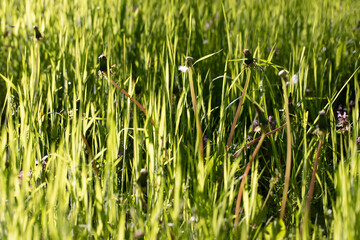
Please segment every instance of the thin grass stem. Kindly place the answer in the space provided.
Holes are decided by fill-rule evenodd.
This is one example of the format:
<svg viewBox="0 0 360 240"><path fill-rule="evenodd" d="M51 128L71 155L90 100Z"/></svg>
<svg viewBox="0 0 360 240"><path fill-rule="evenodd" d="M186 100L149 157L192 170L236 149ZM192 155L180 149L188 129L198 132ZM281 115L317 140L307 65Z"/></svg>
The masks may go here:
<svg viewBox="0 0 360 240"><path fill-rule="evenodd" d="M286 86L286 82L282 79L283 85L284 94L285 106L285 114L286 120L287 126L286 124L287 140L287 145L286 162L285 181L283 194L281 207L280 218L282 219L284 218L286 205L287 197L289 186L291 170L291 146L292 142L291 137L291 129L289 112L288 99Z"/></svg>
<svg viewBox="0 0 360 240"><path fill-rule="evenodd" d="M306 201L305 213L304 217L300 230L300 235L302 235L303 230L304 226L307 222L308 217L310 212L311 201L312 201L315 184L315 181L318 163L319 158L321 150L323 140L323 136L321 136L317 149L314 164L312 175L309 188L307 202Z"/></svg>
<svg viewBox="0 0 360 240"><path fill-rule="evenodd" d="M239 220L239 215L241 202L243 191L244 186L246 179L251 167L252 163L256 156L265 138L265 134L263 133L253 153L249 162L248 163L243 176L239 190L238 197L237 195L237 200L235 214L236 216L234 226L235 230L237 228Z"/></svg>
<svg viewBox="0 0 360 240"><path fill-rule="evenodd" d="M128 93L112 80L110 80L111 83L126 96L139 107L142 112L147 116L147 112L146 110L137 100L130 96L130 94ZM165 157L167 161L169 158L168 152L166 148L164 148L165 150ZM150 119L151 123L155 128L155 123L153 119L151 117ZM161 146L164 147L164 141L161 137ZM157 134L158 136L158 131Z"/></svg>
<svg viewBox="0 0 360 240"><path fill-rule="evenodd" d="M261 138L261 136L251 141L244 146L236 152L233 154L233 158L235 158L246 148L244 147L248 147L252 145L256 142L258 142ZM280 130L286 126L286 123L284 123L284 124L277 128L273 130L266 133L265 136L266 137L267 137L272 134Z"/></svg>
<svg viewBox="0 0 360 240"><path fill-rule="evenodd" d="M235 117L233 121L229 136L227 143L227 148L228 150L231 144L232 140L235 130L236 124L240 114L242 105L243 103L244 97L245 97L248 85L251 74L251 71L248 71L247 77L243 90L241 98L237 109Z"/></svg>

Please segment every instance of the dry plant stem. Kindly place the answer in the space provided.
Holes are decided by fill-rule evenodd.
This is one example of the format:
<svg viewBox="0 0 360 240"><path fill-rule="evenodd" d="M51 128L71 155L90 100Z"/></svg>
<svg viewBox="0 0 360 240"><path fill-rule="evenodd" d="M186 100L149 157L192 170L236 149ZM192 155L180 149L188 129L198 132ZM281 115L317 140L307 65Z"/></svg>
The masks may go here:
<svg viewBox="0 0 360 240"><path fill-rule="evenodd" d="M93 153L92 155L91 149L88 143L84 134L82 134L82 138L86 146L86 148L90 157L92 164L92 166L94 170L98 177L100 177L99 172L97 168L96 164L93 158Z"/></svg>
<svg viewBox="0 0 360 240"><path fill-rule="evenodd" d="M246 148L244 147L248 147L250 146L261 139L261 137L259 137L253 140L248 143L235 153L233 154L233 158L235 158ZM266 137L280 130L286 126L286 123L283 124L283 125L265 134L265 138Z"/></svg>
<svg viewBox="0 0 360 240"><path fill-rule="evenodd" d="M132 97L124 90L112 80L110 80L113 85L125 95L140 108L140 110L144 112L145 115L147 115L147 113L145 109L137 100ZM154 127L155 124L152 118L151 121L151 122Z"/></svg>
<svg viewBox="0 0 360 240"><path fill-rule="evenodd" d="M203 137L203 135L200 122L197 113L197 109L195 93L194 88L192 74L192 67L190 67L188 71L189 73L189 78L190 88L192 100L194 113L197 127L199 138L199 144L200 152L202 160L204 160L203 141L202 135Z"/></svg>
<svg viewBox="0 0 360 240"><path fill-rule="evenodd" d="M282 200L280 218L283 219L285 214L286 203L287 199L287 195L289 187L290 178L291 170L291 129L289 113L288 99L285 80L283 80L284 97L285 101L285 112L286 120L287 126L286 124L287 140L287 148L286 167L285 178L285 182Z"/></svg>
<svg viewBox="0 0 360 240"><path fill-rule="evenodd" d="M248 71L247 77L243 90L241 98L238 106L234 120L232 124L231 130L229 136L227 143L227 150L230 147L231 143L234 133L237 121L239 117L241 109L243 102L247 89L249 81L251 75L251 71Z"/></svg>
<svg viewBox="0 0 360 240"><path fill-rule="evenodd" d="M145 109L137 100L132 97L124 90L112 80L110 80L111 83L126 96L139 107L141 111L143 111L146 116L147 116L147 113ZM166 147L165 150L165 155L167 161L169 158L169 156ZM155 126L155 123L153 119L150 119L152 125ZM162 138L161 146L163 146L163 140Z"/></svg>
<svg viewBox="0 0 360 240"><path fill-rule="evenodd" d="M318 146L314 163L314 165L311 180L309 188L308 196L306 204L305 213L305 214L300 230L300 234L302 234L303 228L306 223L308 216L310 212L311 201L312 201L315 183L315 181L317 169L318 162L320 154L323 139L321 135L321 137Z"/></svg>
<svg viewBox="0 0 360 240"><path fill-rule="evenodd" d="M239 215L241 202L243 191L244 186L246 179L251 167L252 163L256 156L261 146L263 141L265 138L265 134L262 134L262 135L252 155L250 160L247 165L242 179L239 191L237 198L236 208L235 213L236 216L234 226L235 230L237 228L239 220Z"/></svg>

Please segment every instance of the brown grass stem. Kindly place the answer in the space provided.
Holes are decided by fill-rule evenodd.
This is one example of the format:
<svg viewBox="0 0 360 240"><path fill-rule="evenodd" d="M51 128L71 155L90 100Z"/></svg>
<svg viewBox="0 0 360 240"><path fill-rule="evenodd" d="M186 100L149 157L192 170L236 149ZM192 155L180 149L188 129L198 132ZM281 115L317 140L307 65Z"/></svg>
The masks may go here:
<svg viewBox="0 0 360 240"><path fill-rule="evenodd" d="M287 140L287 149L286 162L285 181L282 200L280 216L281 220L282 219L284 218L286 205L287 197L289 186L291 170L291 146L292 142L291 137L291 129L289 112L289 108L287 92L287 88L285 80L282 80L283 84L284 95L285 105L285 114L286 120L287 126L286 124Z"/></svg>
<svg viewBox="0 0 360 240"><path fill-rule="evenodd" d="M244 186L246 179L251 167L252 163L256 156L265 138L265 134L263 133L252 155L250 160L247 165L242 179L237 198L236 208L235 213L236 216L234 226L235 230L237 228L239 220L239 215L241 202L243 191Z"/></svg>
<svg viewBox="0 0 360 240"><path fill-rule="evenodd" d="M130 94L128 93L112 80L110 80L111 83L126 96L139 107L142 112L147 116L147 112L146 110L137 100L130 96ZM167 161L169 158L168 152L166 148L165 149L165 157ZM150 120L152 125L155 127L155 123L153 119L151 118ZM161 139L161 145L163 148L164 144L164 141L165 140ZM157 134L158 136L158 131Z"/></svg>
<svg viewBox="0 0 360 240"><path fill-rule="evenodd" d="M246 148L244 147L248 147L252 145L256 142L258 142L261 138L261 136L251 141L244 146L239 150L233 154L233 158L235 158ZM286 126L286 123L284 123L284 124L277 128L273 130L266 133L265 136L266 137L280 130Z"/></svg>
<svg viewBox="0 0 360 240"><path fill-rule="evenodd" d="M235 130L236 124L240 114L242 105L243 103L244 98L246 94L247 89L249 82L251 74L251 71L248 71L248 72L245 84L243 90L241 98L237 109L235 117L233 121L229 136L227 143L227 149L229 149Z"/></svg>
<svg viewBox="0 0 360 240"><path fill-rule="evenodd" d="M309 188L307 202L306 201L305 213L304 217L300 230L300 235L302 235L304 224L306 224L308 216L310 212L311 201L312 201L315 184L315 181L318 163L319 158L321 150L322 143L323 141L322 136L321 136L317 149L312 175Z"/></svg>

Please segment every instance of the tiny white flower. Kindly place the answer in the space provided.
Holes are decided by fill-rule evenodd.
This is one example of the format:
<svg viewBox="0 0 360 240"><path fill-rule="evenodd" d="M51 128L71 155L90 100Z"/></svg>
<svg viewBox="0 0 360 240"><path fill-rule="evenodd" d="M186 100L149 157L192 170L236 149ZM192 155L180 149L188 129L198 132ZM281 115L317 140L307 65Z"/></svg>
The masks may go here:
<svg viewBox="0 0 360 240"><path fill-rule="evenodd" d="M168 227L173 227L174 225L174 223L168 223Z"/></svg>
<svg viewBox="0 0 360 240"><path fill-rule="evenodd" d="M299 79L299 78L298 74L294 74L292 77L291 82L292 80L293 84L297 84Z"/></svg>
<svg viewBox="0 0 360 240"><path fill-rule="evenodd" d="M179 65L178 70L185 73L188 71L188 67L184 66L180 66Z"/></svg>

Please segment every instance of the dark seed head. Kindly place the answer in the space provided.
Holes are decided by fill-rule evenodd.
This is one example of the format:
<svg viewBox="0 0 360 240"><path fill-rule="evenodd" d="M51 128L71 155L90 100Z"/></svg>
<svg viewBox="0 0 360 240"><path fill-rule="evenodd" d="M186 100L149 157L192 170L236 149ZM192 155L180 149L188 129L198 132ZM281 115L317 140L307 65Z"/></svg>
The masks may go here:
<svg viewBox="0 0 360 240"><path fill-rule="evenodd" d="M185 65L188 67L192 67L193 63L193 59L194 60L192 57L188 56L187 58L186 56Z"/></svg>
<svg viewBox="0 0 360 240"><path fill-rule="evenodd" d="M99 58L100 64L99 70L103 72L107 72L107 60L106 56L102 55L101 55L97 58Z"/></svg>
<svg viewBox="0 0 360 240"><path fill-rule="evenodd" d="M141 188L145 188L147 184L148 172L145 168L144 168L140 170L140 175L137 181L137 184L140 185Z"/></svg>
<svg viewBox="0 0 360 240"><path fill-rule="evenodd" d="M36 39L40 40L43 36L42 35L39 30L39 27L36 25L35 24L33 28L34 30L36 35Z"/></svg>
<svg viewBox="0 0 360 240"><path fill-rule="evenodd" d="M247 58L244 62L245 66L249 67L253 67L254 65L254 60L251 53L249 49L245 49L243 52L246 58Z"/></svg>
<svg viewBox="0 0 360 240"><path fill-rule="evenodd" d="M326 132L328 129L328 123L326 118L326 114L324 110L321 110L319 113L319 119L317 125L317 129L322 133L326 133Z"/></svg>

